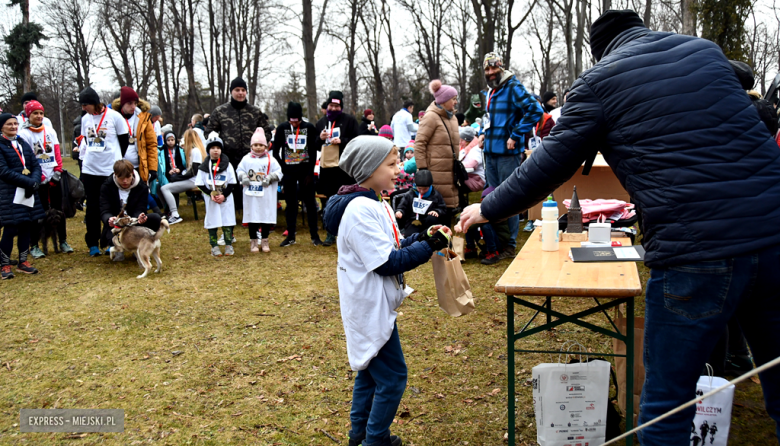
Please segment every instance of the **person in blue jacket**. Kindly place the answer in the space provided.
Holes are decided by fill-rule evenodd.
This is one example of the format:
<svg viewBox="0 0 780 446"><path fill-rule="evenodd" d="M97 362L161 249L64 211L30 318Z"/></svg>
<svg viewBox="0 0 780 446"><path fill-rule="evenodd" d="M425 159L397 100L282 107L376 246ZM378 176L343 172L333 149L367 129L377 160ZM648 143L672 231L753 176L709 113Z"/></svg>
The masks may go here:
<svg viewBox="0 0 780 446"><path fill-rule="evenodd" d="M44 212L37 192L42 179L42 170L32 149L23 139L17 138L18 126L17 118L9 113L1 113L0 118L0 177L0 225L4 228L0 242L0 277L4 280L13 278L10 256L12 252L14 238L16 238L19 258L16 270L26 274L35 274L39 271L28 262L30 246L30 229L35 221L44 218ZM32 198L31 205L27 202Z"/></svg>
<svg viewBox="0 0 780 446"><path fill-rule="evenodd" d="M573 85L556 126L530 158L480 204L465 209L460 222L463 228L479 222L503 220L535 205L575 174L583 163L593 159L599 150L637 206L650 275L646 290L644 357L646 374L640 406L639 424L647 423L690 400L705 363L733 314L737 316L758 367L780 356L780 274L780 233L773 222L780 220L780 151L720 48L712 42L692 36L650 31L634 11L607 11L590 28L590 46L598 64L581 74ZM697 408L692 406L638 432L642 445L687 445L690 441L690 427ZM760 373L767 411L780 424L780 366Z"/></svg>

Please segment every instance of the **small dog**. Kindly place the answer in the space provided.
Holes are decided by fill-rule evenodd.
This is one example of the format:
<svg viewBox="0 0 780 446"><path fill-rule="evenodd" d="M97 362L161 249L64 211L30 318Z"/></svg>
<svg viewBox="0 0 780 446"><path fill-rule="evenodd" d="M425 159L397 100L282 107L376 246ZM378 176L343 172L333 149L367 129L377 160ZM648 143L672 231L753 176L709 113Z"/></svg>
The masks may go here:
<svg viewBox="0 0 780 446"><path fill-rule="evenodd" d="M139 279L144 278L152 268L151 257L153 257L157 265L155 273L159 273L162 268L162 262L160 258L160 251L161 245L160 238L165 230L170 231L168 221L163 218L159 229L156 233L150 229L142 226L137 226L137 218L129 217L123 210L114 222L114 225L120 227L112 229L112 233L114 233L113 242L114 247L110 250L110 256L113 261L115 253L121 251L134 253L139 265L144 269L144 273L136 277Z"/></svg>
<svg viewBox="0 0 780 446"><path fill-rule="evenodd" d="M51 208L46 211L41 228L40 241L41 239L43 253L47 255L49 254L48 249L48 239L51 239L56 253L60 253L58 241L58 228L65 217L63 211Z"/></svg>

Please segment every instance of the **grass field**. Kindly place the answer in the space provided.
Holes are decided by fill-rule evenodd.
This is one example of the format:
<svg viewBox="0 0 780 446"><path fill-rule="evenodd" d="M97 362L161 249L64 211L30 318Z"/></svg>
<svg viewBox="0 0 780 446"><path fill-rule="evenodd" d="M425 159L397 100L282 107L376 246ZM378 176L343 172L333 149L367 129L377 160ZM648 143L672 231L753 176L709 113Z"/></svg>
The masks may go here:
<svg viewBox="0 0 780 446"><path fill-rule="evenodd" d="M279 248L284 217L271 237L271 254L250 254L247 229L236 227L236 257L212 259L202 219L196 222L182 195L183 221L162 237L163 272L137 281L140 269L134 260L113 264L107 257L89 258L84 240L83 212L69 220L69 241L77 251L72 255L55 254L34 263L41 273L0 283L0 445L130 445L154 443L164 445L322 445L345 444L354 375L348 364L336 282L336 247L312 247L306 228L300 228L297 246ZM410 445L502 445L507 428L506 389L505 299L492 288L510 262L505 260L491 267L469 261L464 267L473 288L477 311L462 318L451 318L438 308L430 263L406 275L415 290L399 310L398 327L409 370L408 386L392 430ZM20 434L18 425L21 408L116 408L125 410L125 433L108 434ZM758 384L749 381L738 387L730 443L737 445L775 445L773 424L764 409ZM535 444L534 416L528 380L532 366L552 359L547 355L517 355L518 444ZM612 348L607 339L564 324L560 329L522 344L526 348L557 349L564 340L577 340L595 351ZM528 319L529 312L517 308L516 324ZM556 300L556 307L573 310L576 306Z"/></svg>

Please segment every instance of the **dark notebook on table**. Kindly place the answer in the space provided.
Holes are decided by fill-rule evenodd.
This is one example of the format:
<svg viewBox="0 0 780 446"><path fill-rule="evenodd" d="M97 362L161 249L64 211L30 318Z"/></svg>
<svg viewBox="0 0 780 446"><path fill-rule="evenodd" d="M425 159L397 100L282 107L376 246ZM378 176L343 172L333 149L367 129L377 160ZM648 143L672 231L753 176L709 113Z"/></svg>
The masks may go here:
<svg viewBox="0 0 780 446"><path fill-rule="evenodd" d="M610 246L598 247L575 247L571 248L571 255L574 262L617 262L640 261L644 261L645 251L641 245L631 245L633 246L614 247Z"/></svg>

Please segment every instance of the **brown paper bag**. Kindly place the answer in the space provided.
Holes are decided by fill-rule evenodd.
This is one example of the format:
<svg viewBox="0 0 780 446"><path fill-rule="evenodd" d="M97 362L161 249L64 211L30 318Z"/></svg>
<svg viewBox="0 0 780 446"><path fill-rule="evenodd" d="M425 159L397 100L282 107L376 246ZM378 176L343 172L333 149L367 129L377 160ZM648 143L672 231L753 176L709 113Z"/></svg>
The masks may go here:
<svg viewBox="0 0 780 446"><path fill-rule="evenodd" d="M461 237L453 236L452 240L452 244L453 250L459 257L461 262L465 262L465 238Z"/></svg>
<svg viewBox="0 0 780 446"><path fill-rule="evenodd" d="M645 322L644 318L638 317L634 317L634 357L633 410L634 426L636 426L639 409L640 398L645 376L645 371L643 363L643 349L644 327ZM630 390L626 388L626 358L620 357L615 357L616 370L619 392L618 405L625 415L626 409L626 392ZM627 320L618 307L616 307L615 324L621 333L626 333ZM615 354L626 354L626 347L625 343L613 338L613 349Z"/></svg>
<svg viewBox="0 0 780 446"><path fill-rule="evenodd" d="M320 164L321 168L325 168L338 167L339 159L339 145L329 144L331 145L325 145L322 147Z"/></svg>
<svg viewBox="0 0 780 446"><path fill-rule="evenodd" d="M434 276L439 306L451 316L459 316L467 314L475 309L470 285L457 256L454 251L448 249L444 249L433 254L432 259Z"/></svg>

